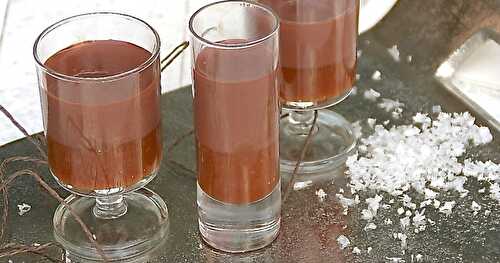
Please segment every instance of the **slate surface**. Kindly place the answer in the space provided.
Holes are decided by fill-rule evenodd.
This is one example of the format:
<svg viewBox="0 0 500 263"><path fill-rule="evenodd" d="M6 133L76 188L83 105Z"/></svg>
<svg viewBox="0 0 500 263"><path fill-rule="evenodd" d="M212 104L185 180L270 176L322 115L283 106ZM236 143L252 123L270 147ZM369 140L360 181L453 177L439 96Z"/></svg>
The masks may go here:
<svg viewBox="0 0 500 263"><path fill-rule="evenodd" d="M386 262L392 257L400 257L411 263L415 254L423 254L425 262L500 262L500 219L499 204L482 197L472 195L458 202L457 212L448 217L438 216L430 210L427 217L440 218L434 227L418 235L409 235L408 248L404 256L401 252L400 244L392 236L399 226L388 227L382 226L373 233L363 232L364 223L359 221L359 211L355 211L346 216L341 216L339 204L334 199L335 190L345 184L343 176L336 176L333 184L315 186L306 190L293 193L283 208L283 222L281 235L270 247L256 252L240 255L229 255L212 250L201 242L197 230L196 204L196 178L194 173L182 167L194 169L194 153L193 136L189 136L167 157L176 162L163 161L160 173L148 187L160 194L167 203L170 212L171 235L150 262ZM500 1L490 0L473 1L461 0L446 0L424 1L401 0L394 9L379 25L359 38L359 47L363 52L357 69L362 79L357 83L358 94L347 99L334 109L351 121L364 120L370 116L382 121L391 118L389 114L378 108L376 104L363 99L362 92L372 87L381 93L384 98L396 99L406 104L403 118L392 123L397 124L410 123L415 112L430 112L433 105L441 105L444 111L452 112L469 110L460 101L445 90L433 77L435 69L449 54L463 43L465 39L481 28L488 26L500 33ZM28 244L52 241L52 215L57 205L56 201L50 197L29 177L17 179L10 189L10 213L7 228L7 241ZM192 114L190 88L185 88L163 95L162 105L165 145L165 149L177 138L192 129ZM467 156L479 160L492 160L500 163L500 147L499 132L494 132L495 142L469 151ZM0 160L16 155L33 155L36 149L25 139L0 147ZM360 256L354 256L347 250L339 250L336 239L339 234L346 234L364 253ZM473 217L469 208L472 200L480 201L484 208L488 208L493 212L489 217L481 216ZM42 262L43 258L33 255L23 255L10 258L15 262ZM394 44L398 44L402 60L397 64L386 51ZM67 195L48 174L46 168L29 166L39 171L62 194ZM22 217L17 214L17 205L23 202L33 205L31 211ZM327 201L320 203L313 192L321 186L328 194ZM382 71L382 80L378 82L372 81L371 76L376 69ZM16 164L9 167L10 171L23 168L27 164ZM469 188L474 189L482 187L477 182L470 182ZM61 257L59 250L51 250L53 257ZM411 63L405 62L408 55L414 56ZM369 245L374 249L369 255L366 250ZM8 262L8 258L0 258L0 262Z"/></svg>

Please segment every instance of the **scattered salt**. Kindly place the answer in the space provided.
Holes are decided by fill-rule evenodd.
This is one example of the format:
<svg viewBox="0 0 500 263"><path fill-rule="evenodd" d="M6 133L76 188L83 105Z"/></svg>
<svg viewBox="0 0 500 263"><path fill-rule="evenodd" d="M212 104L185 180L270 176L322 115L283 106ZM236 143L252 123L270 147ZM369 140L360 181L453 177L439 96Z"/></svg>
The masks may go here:
<svg viewBox="0 0 500 263"><path fill-rule="evenodd" d="M340 235L339 237L338 235L337 241L341 249L345 249L346 248L350 245L350 241L346 236L342 235Z"/></svg>
<svg viewBox="0 0 500 263"><path fill-rule="evenodd" d="M417 227L421 226L426 224L426 218L424 214L425 213L425 209L423 209L423 210L419 212L420 211L415 211L415 214L412 220L413 220L413 225Z"/></svg>
<svg viewBox="0 0 500 263"><path fill-rule="evenodd" d="M407 235L402 233L397 233L397 240L398 238L401 242L401 245L402 249L406 249L407 245Z"/></svg>
<svg viewBox="0 0 500 263"><path fill-rule="evenodd" d="M412 62L413 58L413 56L412 55L408 55L407 58L407 62L410 63Z"/></svg>
<svg viewBox="0 0 500 263"><path fill-rule="evenodd" d="M373 219L377 214L377 212L380 207L380 203L382 200L382 196L378 195L374 196L376 197L370 198L368 198L364 201L368 204L368 208L367 209L363 209L361 213L362 213L361 219L363 219L369 221Z"/></svg>
<svg viewBox="0 0 500 263"><path fill-rule="evenodd" d="M387 49L388 52L391 56L396 62L400 62L400 52L397 45L392 46L391 48Z"/></svg>
<svg viewBox="0 0 500 263"><path fill-rule="evenodd" d="M357 90L358 90L356 86L353 86L353 87L350 94L353 96L357 95Z"/></svg>
<svg viewBox="0 0 500 263"><path fill-rule="evenodd" d="M390 120L387 120L382 123L386 126L390 123Z"/></svg>
<svg viewBox="0 0 500 263"><path fill-rule="evenodd" d="M376 101L381 95L381 94L373 89L368 89L370 90L366 90L363 95L365 99L372 101Z"/></svg>
<svg viewBox="0 0 500 263"><path fill-rule="evenodd" d="M398 108L401 108L405 106L405 104L400 102L399 101L385 98L382 98L382 102L378 104L378 107L385 110L386 112L390 112Z"/></svg>
<svg viewBox="0 0 500 263"><path fill-rule="evenodd" d="M482 188L478 190L478 193L485 193L486 189L487 188Z"/></svg>
<svg viewBox="0 0 500 263"><path fill-rule="evenodd" d="M424 208L431 205L432 204L432 200L431 200L427 199L429 200L425 200L421 202L419 207L422 208Z"/></svg>
<svg viewBox="0 0 500 263"><path fill-rule="evenodd" d="M443 213L447 215L450 215L452 213L452 209L453 209L456 203L455 201L448 201L450 202L446 202L439 208L439 212Z"/></svg>
<svg viewBox="0 0 500 263"><path fill-rule="evenodd" d="M386 99L388 98L382 98L382 102L378 104L378 107L385 110L386 111L391 113L393 119L397 119L401 118L403 111L404 104L396 100Z"/></svg>
<svg viewBox="0 0 500 263"><path fill-rule="evenodd" d="M357 121L351 124L351 126L353 131L353 135L358 139L362 137L363 136L362 129L360 122L361 121Z"/></svg>
<svg viewBox="0 0 500 263"><path fill-rule="evenodd" d="M437 198L441 191L456 191L464 198L469 192L464 187L468 177L490 182L489 189L483 189L479 192L488 192L491 198L500 201L500 166L490 161L482 162L469 160L461 161L468 147L481 145L491 142L493 138L488 127L480 127L475 124L475 118L466 112L449 114L441 112L441 108L438 104L432 108L433 115L419 113L414 116L412 124L396 126L389 128L376 124L376 119L367 119L365 123L374 130L373 135L362 138L360 121L356 122L354 126L359 126L359 153L349 157L346 163L348 169L346 173L350 180L349 186L352 193L363 191L385 192L393 196L387 203L394 204L395 197L402 202L401 207L397 208L397 213L401 216L399 224L403 232L395 234L395 238L401 240L402 249L407 246L407 231L418 233L426 230L427 227L434 226L436 222L425 216L425 207L433 207L445 215L450 215L457 201L448 201L441 203ZM377 225L372 221L377 215L377 211L382 207L391 209L389 205L382 203L382 196L377 195L365 200L367 207L361 211L361 219L368 221L364 228L365 231L377 229ZM379 106L389 112L402 113L403 103L387 99L381 99ZM356 201L337 193L337 198L344 207L356 205ZM417 203L407 194L411 189L424 196L424 200ZM365 98L376 101L381 94L373 90L365 91ZM476 214L483 208L473 200L471 208ZM350 241L345 237L347 243L339 236L338 242L349 247ZM386 226L394 223L389 218L382 220ZM417 261L422 261L424 256L417 254ZM486 209L484 214L488 215L492 212ZM383 125L389 125L388 120ZM368 253L372 250L369 246Z"/></svg>
<svg viewBox="0 0 500 263"><path fill-rule="evenodd" d="M484 213L485 216L489 216L491 213L491 211L489 210L485 210Z"/></svg>
<svg viewBox="0 0 500 263"><path fill-rule="evenodd" d="M316 191L316 195L318 196L320 202L322 202L326 199L327 195L325 191L323 189L319 189Z"/></svg>
<svg viewBox="0 0 500 263"><path fill-rule="evenodd" d="M493 199L498 200L496 201L500 202L500 187L499 183L495 183L490 186L490 197Z"/></svg>
<svg viewBox="0 0 500 263"><path fill-rule="evenodd" d="M22 216L27 213L31 210L31 206L25 203L21 203L23 204L17 205L18 208L18 212L19 216Z"/></svg>
<svg viewBox="0 0 500 263"><path fill-rule="evenodd" d="M344 207L350 207L354 206L354 205L359 203L359 196L356 195L354 199L347 198L342 195L344 194L336 194L337 199L338 199L340 204Z"/></svg>
<svg viewBox="0 0 500 263"><path fill-rule="evenodd" d="M355 79L356 77L356 79L358 82L361 78L360 74L356 74Z"/></svg>
<svg viewBox="0 0 500 263"><path fill-rule="evenodd" d="M357 247L354 247L352 251L353 254L357 254L357 255L361 254L361 250Z"/></svg>
<svg viewBox="0 0 500 263"><path fill-rule="evenodd" d="M368 247L367 250L368 255L372 250L372 247Z"/></svg>
<svg viewBox="0 0 500 263"><path fill-rule="evenodd" d="M309 187L314 183L311 181L306 181L302 182L297 182L295 183L293 188L297 191L297 190L301 190Z"/></svg>
<svg viewBox="0 0 500 263"><path fill-rule="evenodd" d="M374 230L377 228L376 224L372 223L368 223L364 228L365 231Z"/></svg>
<svg viewBox="0 0 500 263"><path fill-rule="evenodd" d="M355 155L348 158L347 165L352 187L358 191L367 189L384 191L394 195L401 195L403 187L408 186L420 193L425 191L425 185L430 182L430 186L438 190L462 190L466 178L460 176L463 166L457 159L465 153L465 148L470 145L476 146L484 143L485 141L475 139L480 132L480 128L474 124L474 119L469 113L455 114L440 113L436 121L435 119L429 127L422 127L418 134L415 125L405 125L393 127L389 130L379 125L375 125L374 134L366 138L360 140L360 145L365 145L369 151L363 156Z"/></svg>
<svg viewBox="0 0 500 263"><path fill-rule="evenodd" d="M481 210L481 206L477 203L478 202L472 201L471 209L474 211L478 211Z"/></svg>
<svg viewBox="0 0 500 263"><path fill-rule="evenodd" d="M380 81L382 76L381 72L378 70L377 70L373 73L372 78L372 79L376 81Z"/></svg>
<svg viewBox="0 0 500 263"><path fill-rule="evenodd" d="M441 113L442 111L442 109L440 105L435 105L433 106L432 107L432 113Z"/></svg>
<svg viewBox="0 0 500 263"><path fill-rule="evenodd" d="M373 129L375 125L376 121L376 119L372 118L368 118L367 121L368 126Z"/></svg>
<svg viewBox="0 0 500 263"><path fill-rule="evenodd" d="M410 219L407 215L407 217L401 218L400 221L401 228L404 230L405 229L410 225Z"/></svg>
<svg viewBox="0 0 500 263"><path fill-rule="evenodd" d="M405 212L404 208L401 207L397 209L397 213L400 215L401 215Z"/></svg>
<svg viewBox="0 0 500 263"><path fill-rule="evenodd" d="M423 255L419 254L417 254L416 257L415 256L417 262L421 262L423 259Z"/></svg>
<svg viewBox="0 0 500 263"><path fill-rule="evenodd" d="M435 199L438 195L438 193L427 188L425 188L424 191L424 195L426 199Z"/></svg>
<svg viewBox="0 0 500 263"><path fill-rule="evenodd" d="M385 258L391 262L396 263L406 262L401 258L397 257L387 257Z"/></svg>

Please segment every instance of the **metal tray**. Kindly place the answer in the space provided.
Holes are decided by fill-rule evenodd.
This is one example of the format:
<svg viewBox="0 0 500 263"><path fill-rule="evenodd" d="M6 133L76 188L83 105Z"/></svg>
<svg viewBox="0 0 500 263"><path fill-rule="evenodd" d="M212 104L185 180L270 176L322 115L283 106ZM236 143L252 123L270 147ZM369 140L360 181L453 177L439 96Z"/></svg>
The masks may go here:
<svg viewBox="0 0 500 263"><path fill-rule="evenodd" d="M488 83L484 84L477 81L473 83L461 80L456 75L464 65L468 58L472 56L476 51L483 47L491 40L500 45L500 34L488 28L484 28L470 37L462 46L451 54L446 61L439 66L436 72L435 76L445 87L477 113L487 120L492 127L500 131L500 105L493 103L497 101L500 103L500 83ZM477 96L489 99L489 105L482 104Z"/></svg>

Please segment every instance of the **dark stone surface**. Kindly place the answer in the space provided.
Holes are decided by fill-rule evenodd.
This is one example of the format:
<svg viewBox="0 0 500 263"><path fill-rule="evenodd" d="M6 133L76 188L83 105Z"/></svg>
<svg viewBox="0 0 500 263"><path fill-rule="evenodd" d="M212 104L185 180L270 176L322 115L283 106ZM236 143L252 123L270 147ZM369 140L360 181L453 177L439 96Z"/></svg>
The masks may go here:
<svg viewBox="0 0 500 263"><path fill-rule="evenodd" d="M399 242L393 239L392 233L400 231L397 225L390 227L378 222L379 228L372 232L363 232L364 223L358 220L360 211L355 210L347 216L341 215L339 206L334 199L335 190L345 184L343 176L337 176L333 184L317 186L310 189L293 193L283 208L283 225L279 239L269 247L260 251L241 255L229 255L212 250L201 242L197 232L196 201L196 178L194 172L194 153L193 136L189 136L172 151L165 156L160 173L148 187L160 194L167 203L170 212L171 235L151 262L386 262L388 257L400 257L412 263L412 255L423 254L425 262L500 262L500 219L499 204L483 197L471 195L457 202L456 212L449 217L439 216L431 209L425 213L436 221L436 225L417 235L409 233L407 254L402 254ZM390 122L396 124L409 123L416 112L430 112L433 105L442 105L444 111L452 112L468 110L461 101L447 92L433 76L438 65L470 36L482 27L488 26L500 33L500 0L469 1L465 0L401 0L387 17L372 30L360 37L358 46L363 52L358 69L361 79L358 83L358 95L350 97L334 108L350 121L363 120L371 116L381 121L391 119L390 115L362 97L362 91L372 88L380 92L384 98L396 99L406 104L402 120ZM58 204L31 177L18 178L10 188L10 211L6 238L8 242L29 244L52 241L52 215ZM192 128L192 114L190 88L185 88L164 95L162 109L164 130L165 148ZM495 131L493 143L470 151L470 157L480 160L492 160L500 163L500 148L499 133ZM31 156L37 151L26 139L0 147L0 160L13 156ZM37 167L24 163L16 163L9 167L9 171L31 168L40 172L47 181L63 195L67 195L49 175L46 167ZM361 256L354 256L347 250L341 251L335 240L340 233L350 237L352 242L364 252ZM484 209L490 209L493 213L488 217L480 215L473 217L469 207L472 200L480 202ZM395 44L399 45L402 61L398 64L390 57L386 50ZM41 257L29 254L10 258L15 262L43 262ZM24 202L32 205L31 211L24 216L17 215L17 205ZM313 192L321 186L328 194L327 201L320 203ZM383 77L381 81L375 82L370 78L374 70L381 70ZM476 182L470 182L467 188L476 189L484 187ZM55 249L50 251L54 257L61 257L60 252ZM394 214L383 215L398 223ZM405 60L407 55L413 55L413 62L409 63ZM374 249L369 255L366 250L369 245ZM0 258L0 262L8 262L8 258Z"/></svg>

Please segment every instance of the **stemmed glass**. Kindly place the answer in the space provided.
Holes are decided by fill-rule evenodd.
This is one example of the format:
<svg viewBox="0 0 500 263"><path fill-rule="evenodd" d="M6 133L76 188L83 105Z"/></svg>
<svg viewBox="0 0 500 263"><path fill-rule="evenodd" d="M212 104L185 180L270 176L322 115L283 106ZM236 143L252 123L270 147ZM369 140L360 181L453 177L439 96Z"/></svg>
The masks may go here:
<svg viewBox="0 0 500 263"><path fill-rule="evenodd" d="M344 164L347 157L355 148L356 142L350 123L340 115L326 108L341 102L349 95L354 85L357 59L356 54L357 27L359 4L359 0L291 0L287 1L277 0L258 0L258 2L268 5L280 16L280 60L281 72L280 97L284 111L280 123L280 154L281 172L292 173L302 153L302 149L310 131L312 131L308 148L302 161L298 174L307 176L333 170ZM315 126L311 127L317 114Z"/></svg>
<svg viewBox="0 0 500 263"><path fill-rule="evenodd" d="M57 209L53 218L55 238L68 252L79 258L97 261L101 259L97 249L86 235L72 213L78 215L93 234L108 260L123 260L143 254L152 249L164 239L168 231L168 211L165 203L157 194L143 187L155 177L159 169L162 156L162 141L160 107L160 63L159 59L160 41L157 32L144 21L128 15L113 13L89 13L68 18L54 24L43 31L34 44L34 55L36 62L45 133L48 146L48 159L50 171L61 186L72 193L66 200L71 209L61 205Z"/></svg>

